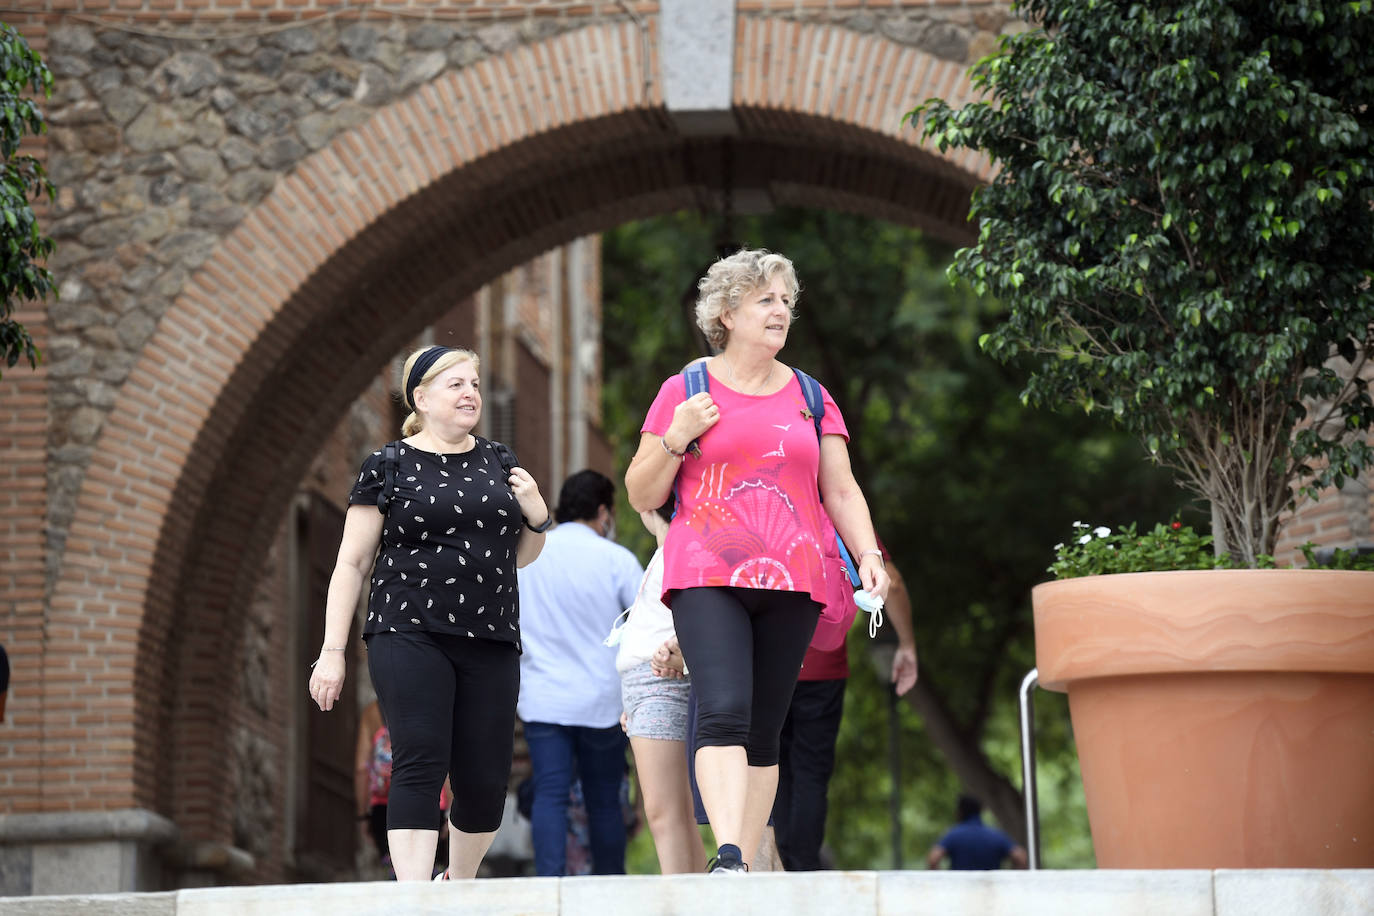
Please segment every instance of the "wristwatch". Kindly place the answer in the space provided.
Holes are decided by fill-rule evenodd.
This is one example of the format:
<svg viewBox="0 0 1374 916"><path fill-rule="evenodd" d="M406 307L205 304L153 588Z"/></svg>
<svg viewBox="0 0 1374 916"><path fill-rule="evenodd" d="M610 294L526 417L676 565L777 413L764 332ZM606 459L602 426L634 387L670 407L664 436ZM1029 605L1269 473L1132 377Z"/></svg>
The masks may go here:
<svg viewBox="0 0 1374 916"><path fill-rule="evenodd" d="M530 530L535 533L543 533L552 527L554 521L551 512L544 522L537 526L530 524L528 518L524 518L524 525Z"/></svg>

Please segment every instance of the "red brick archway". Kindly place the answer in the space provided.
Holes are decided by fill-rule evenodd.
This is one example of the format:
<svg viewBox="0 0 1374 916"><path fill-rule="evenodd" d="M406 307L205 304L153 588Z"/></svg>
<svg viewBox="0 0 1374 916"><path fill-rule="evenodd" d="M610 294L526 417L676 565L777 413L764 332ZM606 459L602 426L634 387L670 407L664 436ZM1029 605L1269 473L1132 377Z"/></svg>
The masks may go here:
<svg viewBox="0 0 1374 916"><path fill-rule="evenodd" d="M220 244L161 321L126 382L102 430L80 494L47 624L73 637L48 646L40 768L42 810L142 807L165 813L193 837L223 839L222 795L228 758L221 707L247 589L316 443L396 349L465 293L553 245L633 219L698 205L722 181L718 141L685 139L674 130L655 89L652 48L629 23L589 26L446 75L394 104L305 160ZM922 147L899 119L903 109L932 94L958 101L965 92L960 66L872 35L802 21L741 21L736 46L734 181L765 176L777 203L835 207L917 225L955 242L967 238L964 215L980 166L968 158L949 161ZM133 702L87 703L80 687L99 678L134 682ZM85 710L81 741L72 736L72 705ZM767 54L769 46L825 52L796 57Z"/></svg>

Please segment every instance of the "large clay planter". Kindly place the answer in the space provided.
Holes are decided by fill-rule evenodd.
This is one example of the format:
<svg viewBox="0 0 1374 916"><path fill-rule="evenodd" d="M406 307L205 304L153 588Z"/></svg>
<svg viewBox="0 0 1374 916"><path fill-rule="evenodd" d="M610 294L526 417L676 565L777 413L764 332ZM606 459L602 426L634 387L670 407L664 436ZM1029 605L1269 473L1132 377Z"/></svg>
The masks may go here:
<svg viewBox="0 0 1374 916"><path fill-rule="evenodd" d="M1068 694L1098 866L1105 868L1333 868L1374 866L1374 573L1318 570L1239 570L1142 573L1080 578L1042 584L1033 590L1039 685Z"/></svg>

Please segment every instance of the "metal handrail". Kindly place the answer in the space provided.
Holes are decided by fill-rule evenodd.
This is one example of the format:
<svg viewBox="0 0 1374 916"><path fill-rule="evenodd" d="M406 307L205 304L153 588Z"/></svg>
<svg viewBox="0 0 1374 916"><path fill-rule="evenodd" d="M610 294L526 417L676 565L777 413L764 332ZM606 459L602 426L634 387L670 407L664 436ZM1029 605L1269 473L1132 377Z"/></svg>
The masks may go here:
<svg viewBox="0 0 1374 916"><path fill-rule="evenodd" d="M1038 795L1035 759L1033 690L1038 686L1038 668L1032 668L1020 684L1019 698L1023 788L1027 835L1028 867L1032 871L1040 868L1040 846L1038 812Z"/></svg>

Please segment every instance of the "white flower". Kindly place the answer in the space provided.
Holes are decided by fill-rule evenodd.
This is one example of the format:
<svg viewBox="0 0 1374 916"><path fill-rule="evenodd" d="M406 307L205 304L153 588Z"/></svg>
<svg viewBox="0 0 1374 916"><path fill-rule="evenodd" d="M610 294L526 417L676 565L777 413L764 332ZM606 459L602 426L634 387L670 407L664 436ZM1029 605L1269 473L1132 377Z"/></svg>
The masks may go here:
<svg viewBox="0 0 1374 916"><path fill-rule="evenodd" d="M1065 545L1062 542L1055 545L1053 549L1056 551L1059 551L1063 549Z"/></svg>
<svg viewBox="0 0 1374 916"><path fill-rule="evenodd" d="M1094 529L1094 534L1099 538L1104 538L1110 535L1110 528L1100 526Z"/></svg>
<svg viewBox="0 0 1374 916"><path fill-rule="evenodd" d="M1076 528L1083 527L1087 527L1080 521L1075 521L1072 525Z"/></svg>
<svg viewBox="0 0 1374 916"><path fill-rule="evenodd" d="M1085 534L1079 538L1078 543L1082 545L1088 543L1094 538L1089 534Z"/></svg>

